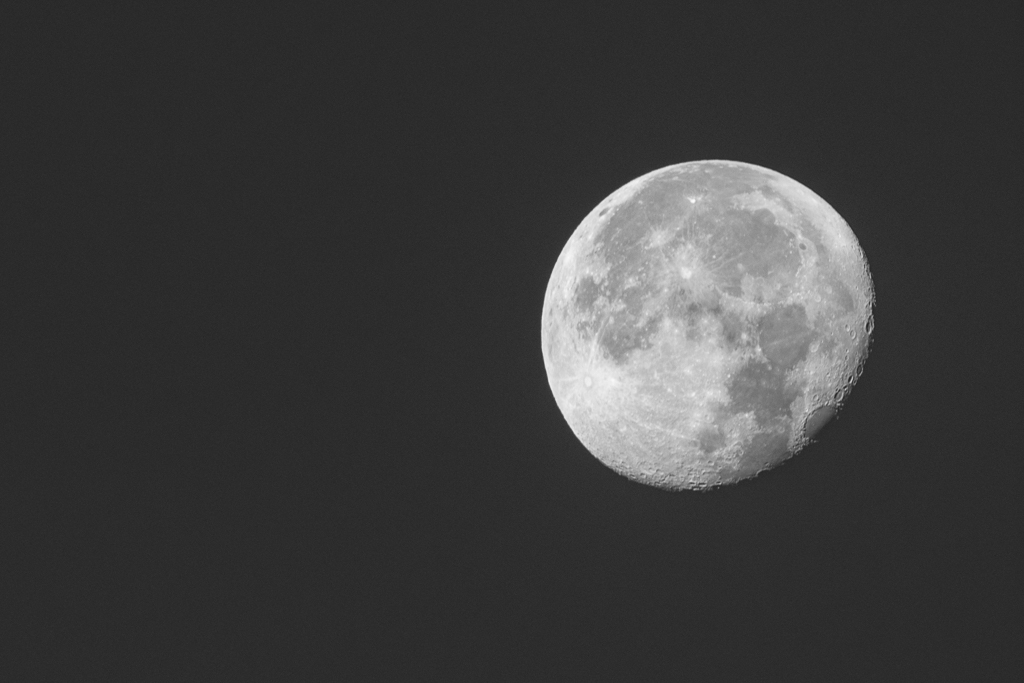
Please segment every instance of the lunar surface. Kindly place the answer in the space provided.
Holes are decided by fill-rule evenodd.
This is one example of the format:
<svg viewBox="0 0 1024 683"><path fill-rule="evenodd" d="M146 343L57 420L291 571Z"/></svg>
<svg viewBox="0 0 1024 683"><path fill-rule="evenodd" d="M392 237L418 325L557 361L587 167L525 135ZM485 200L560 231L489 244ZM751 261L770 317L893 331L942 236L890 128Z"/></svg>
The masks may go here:
<svg viewBox="0 0 1024 683"><path fill-rule="evenodd" d="M841 406L861 372L872 331L873 287L864 255L850 227L824 200L803 185L775 171L745 163L715 160L685 163L656 170L630 182L602 201L579 225L560 254L548 283L542 317L542 352L549 382L558 406L578 439L605 465L635 481L667 489L704 489L743 480L778 464L804 447Z"/></svg>

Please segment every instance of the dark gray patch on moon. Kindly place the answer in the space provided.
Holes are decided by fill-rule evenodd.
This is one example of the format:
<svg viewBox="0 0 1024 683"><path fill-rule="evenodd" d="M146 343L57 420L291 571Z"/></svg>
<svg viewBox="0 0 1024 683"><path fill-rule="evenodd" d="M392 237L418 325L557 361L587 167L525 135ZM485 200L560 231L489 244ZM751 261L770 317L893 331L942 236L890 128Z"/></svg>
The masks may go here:
<svg viewBox="0 0 1024 683"><path fill-rule="evenodd" d="M639 320L637 315L616 313L613 320L602 330L599 340L600 346L606 351L609 358L614 362L621 365L627 361L631 353L638 350L645 350L651 347L651 337L656 333L661 322L662 316L653 316L644 321Z"/></svg>
<svg viewBox="0 0 1024 683"><path fill-rule="evenodd" d="M834 417L836 411L834 407L829 404L820 408L810 415L807 419L804 426L804 434L806 438L811 439Z"/></svg>
<svg viewBox="0 0 1024 683"><path fill-rule="evenodd" d="M797 303L778 307L763 317L758 324L758 338L763 353L772 365L784 371L791 369L798 363L806 358L809 347L817 333L808 325L805 308Z"/></svg>
<svg viewBox="0 0 1024 683"><path fill-rule="evenodd" d="M721 283L723 291L734 296L742 296L742 280L744 275L768 278L782 273L795 274L801 264L801 258L793 236L785 229L777 225L773 214L766 209L744 211L723 206L720 210L696 220L700 230L708 235L710 240L706 250L706 261L715 271L717 280Z"/></svg>
<svg viewBox="0 0 1024 683"><path fill-rule="evenodd" d="M854 312L855 304L853 296L846 285L839 278L832 275L826 279L827 284L832 290L832 298L838 306L841 313L846 314Z"/></svg>
<svg viewBox="0 0 1024 683"><path fill-rule="evenodd" d="M742 338L744 331L746 331L747 325L739 315L731 312L724 312L721 317L722 327L722 336L725 343L725 347L730 350L734 350L744 347L749 346L753 343L748 334L748 341L745 342Z"/></svg>
<svg viewBox="0 0 1024 683"><path fill-rule="evenodd" d="M577 282L574 295L574 302L578 311L590 311L597 300L601 295L601 287L591 276L585 276Z"/></svg>
<svg viewBox="0 0 1024 683"><path fill-rule="evenodd" d="M698 436L698 441L701 451L706 454L712 453L726 445L726 439L724 433L718 427L711 427L702 429Z"/></svg>
<svg viewBox="0 0 1024 683"><path fill-rule="evenodd" d="M758 425L763 427L772 423L779 418L790 417L790 403L801 393L797 387L787 387L785 370L772 364L756 360L746 362L731 379L727 386L730 402L727 407L728 412L733 413L753 412Z"/></svg>
<svg viewBox="0 0 1024 683"><path fill-rule="evenodd" d="M741 462L736 469L736 475L740 478L752 476L763 470L773 466L780 460L789 453L789 440L787 434L780 432L762 432L754 435L744 448Z"/></svg>

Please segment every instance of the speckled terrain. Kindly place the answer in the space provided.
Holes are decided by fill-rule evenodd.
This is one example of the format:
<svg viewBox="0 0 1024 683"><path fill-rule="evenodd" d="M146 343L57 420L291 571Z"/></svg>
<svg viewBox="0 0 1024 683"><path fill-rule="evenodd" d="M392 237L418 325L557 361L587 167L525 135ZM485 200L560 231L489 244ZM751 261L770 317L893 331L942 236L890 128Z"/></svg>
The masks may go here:
<svg viewBox="0 0 1024 683"><path fill-rule="evenodd" d="M771 170L738 162L700 161L663 168L636 179L608 197L584 219L562 251L548 284L542 320L542 349L552 391L571 428L589 450L605 464L631 479L670 489L704 488L740 480L772 467L800 449L840 406L859 374L871 335L873 292L866 261L848 224L822 199L797 182Z"/></svg>

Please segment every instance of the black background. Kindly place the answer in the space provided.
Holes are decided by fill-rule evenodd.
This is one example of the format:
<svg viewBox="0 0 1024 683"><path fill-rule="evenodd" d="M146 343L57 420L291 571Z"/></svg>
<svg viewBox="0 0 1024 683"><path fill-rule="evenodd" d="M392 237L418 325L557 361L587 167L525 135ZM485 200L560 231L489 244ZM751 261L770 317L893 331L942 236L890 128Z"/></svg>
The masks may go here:
<svg viewBox="0 0 1024 683"><path fill-rule="evenodd" d="M587 681L766 680L1013 680L1021 673L1020 504L1019 380L1021 164L1019 34L1011 3L781 8L744 3L680 3L670 12L624 4L574 8L524 4L415 7L341 3L275 9L255 2L231 12L212 9L32 10L9 17L3 48L2 326L0 526L0 618L7 626L0 666L4 680ZM867 255L876 287L876 332L864 375L820 441L779 469L723 491L673 494L632 483L603 467L577 442L554 403L542 365L539 323L547 278L564 243L589 209L627 180L668 164L707 158L746 160L790 175L822 196L850 223Z"/></svg>

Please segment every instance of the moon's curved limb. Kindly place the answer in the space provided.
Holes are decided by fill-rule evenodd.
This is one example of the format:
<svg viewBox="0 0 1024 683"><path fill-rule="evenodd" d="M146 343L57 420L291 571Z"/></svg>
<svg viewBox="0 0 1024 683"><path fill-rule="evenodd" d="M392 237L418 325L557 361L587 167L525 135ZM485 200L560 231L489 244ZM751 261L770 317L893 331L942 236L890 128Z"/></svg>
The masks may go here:
<svg viewBox="0 0 1024 683"><path fill-rule="evenodd" d="M542 318L542 352L553 393L571 428L593 454L615 470L635 480L670 489L699 488L740 480L777 464L801 448L841 404L860 373L872 329L873 289L864 256L849 226L823 199L792 179L765 168L737 162L705 161L666 167L637 178L610 195L583 220L561 252L548 285Z"/></svg>

